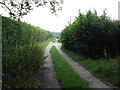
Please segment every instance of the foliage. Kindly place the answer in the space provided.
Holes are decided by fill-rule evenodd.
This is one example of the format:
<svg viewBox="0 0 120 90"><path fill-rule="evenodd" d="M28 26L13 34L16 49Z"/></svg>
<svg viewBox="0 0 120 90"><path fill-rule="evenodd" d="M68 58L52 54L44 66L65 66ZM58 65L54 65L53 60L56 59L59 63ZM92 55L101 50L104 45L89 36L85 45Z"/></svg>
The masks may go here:
<svg viewBox="0 0 120 90"><path fill-rule="evenodd" d="M73 23L68 26L67 25L63 31L62 30L61 37L61 41L64 47L68 49L78 53L86 57L95 58L99 58L103 57L108 59L111 58L119 57L120 55L120 21L116 20L112 20L107 16L105 11L104 10L103 15L99 16L97 15L97 11L91 12L92 11L88 11L86 15L85 15L81 13L79 15Z"/></svg>
<svg viewBox="0 0 120 90"><path fill-rule="evenodd" d="M49 0L51 1L47 0L4 0L0 1L1 8L2 7L8 10L9 12L10 18L16 19L16 20L20 21L20 17L21 18L25 15L27 15L32 9L33 11L33 7L35 6L39 7L40 6L44 6L48 4L49 3L51 7L50 8L50 9L53 14L57 14L56 13L57 10L61 10L62 9L61 4L63 4L63 0L55 1L57 0Z"/></svg>
<svg viewBox="0 0 120 90"><path fill-rule="evenodd" d="M11 54L9 54L5 57L3 57L3 75L4 73L3 78L3 88L9 88L13 87L18 88L26 88L35 87L35 85L34 85L36 81L35 80L37 79L35 79L37 75L38 69L42 63L43 57L43 52L42 48L38 45L33 45L35 46L28 46L15 48L15 49L11 51ZM4 52L3 55L5 55Z"/></svg>
<svg viewBox="0 0 120 90"><path fill-rule="evenodd" d="M32 26L28 24L22 22L18 22L7 18L6 17L2 17L2 27L3 25L2 32L2 63L3 69L2 67L3 75L3 88L35 88L39 86L39 83L36 77L39 69L42 64L44 57L44 49L47 44L43 44L45 43L43 42L52 37L52 33L44 30L37 27Z"/></svg>
<svg viewBox="0 0 120 90"><path fill-rule="evenodd" d="M63 88L67 88L75 90L73 89L77 90L76 89L84 88L88 88L88 85L86 81L82 79L81 79L79 75L75 73L71 67L66 61L58 52L55 47L54 45L53 48L52 46L50 53L51 51L51 55L55 68L55 69L57 73L58 79L60 82Z"/></svg>
<svg viewBox="0 0 120 90"><path fill-rule="evenodd" d="M33 43L37 42L41 42L46 40L52 37L53 35L51 32L43 30L44 29L40 29L39 27L30 26L32 25L24 23L23 22L19 22L9 19L5 17L3 17L2 20L3 26L2 24L3 29L2 27L3 31L2 29L3 41L3 48L6 50L8 50L9 45L10 46L15 47L23 45L35 44Z"/></svg>
<svg viewBox="0 0 120 90"><path fill-rule="evenodd" d="M119 74L118 67L119 63L118 65L119 58L107 60L103 59L96 60L92 60L87 58L81 57L81 56L77 54L72 51L68 50L63 47L62 48L62 49L67 55L71 57L76 61L78 62L87 69L89 70L94 74L99 77L107 83L113 86L114 87L118 87L120 86L119 81L120 83Z"/></svg>

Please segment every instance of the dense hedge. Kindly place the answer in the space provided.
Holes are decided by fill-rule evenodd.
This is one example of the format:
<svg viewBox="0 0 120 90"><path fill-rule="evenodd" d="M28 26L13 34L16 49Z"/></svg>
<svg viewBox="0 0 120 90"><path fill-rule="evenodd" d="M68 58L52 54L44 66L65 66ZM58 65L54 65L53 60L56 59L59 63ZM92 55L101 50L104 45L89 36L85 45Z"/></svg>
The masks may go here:
<svg viewBox="0 0 120 90"><path fill-rule="evenodd" d="M114 58L120 56L120 21L116 20L112 20L107 16L105 11L104 10L103 15L99 16L97 15L97 11L91 12L92 11L88 11L86 15L85 15L81 13L79 15L73 23L66 27L65 28L62 32L61 35L61 40L64 47L80 54L81 55L86 56L84 57L99 58L103 57L106 58Z"/></svg>
<svg viewBox="0 0 120 90"><path fill-rule="evenodd" d="M52 37L53 35L51 32L47 31L44 30L37 27L32 26L32 25L21 22L18 22L14 20L9 19L5 17L2 17L2 53L3 77L3 88L9 88L13 87L18 88L33 88L37 87L39 82L38 81L36 77L39 70L39 68L42 63L44 56L44 49L46 45L47 44L43 44L43 41L45 41Z"/></svg>
<svg viewBox="0 0 120 90"><path fill-rule="evenodd" d="M32 44L36 42L40 42L44 41L53 36L53 34L51 32L47 31L44 30L39 28L40 27L35 27L29 24L24 23L22 22L18 22L14 20L9 19L5 17L2 17L2 22L3 26L2 24L3 30L2 28L3 40L3 47L6 48L10 47L11 46L15 46L13 47L17 46L24 45Z"/></svg>
<svg viewBox="0 0 120 90"><path fill-rule="evenodd" d="M44 30L37 27L32 26L32 25L21 22L18 22L14 20L9 19L5 17L2 17L2 33L3 53L7 53L5 54L3 54L3 56L11 52L12 49L15 49L15 47L18 47L26 45L32 45L37 42L41 42L46 40L52 37L54 35L51 32L47 31Z"/></svg>

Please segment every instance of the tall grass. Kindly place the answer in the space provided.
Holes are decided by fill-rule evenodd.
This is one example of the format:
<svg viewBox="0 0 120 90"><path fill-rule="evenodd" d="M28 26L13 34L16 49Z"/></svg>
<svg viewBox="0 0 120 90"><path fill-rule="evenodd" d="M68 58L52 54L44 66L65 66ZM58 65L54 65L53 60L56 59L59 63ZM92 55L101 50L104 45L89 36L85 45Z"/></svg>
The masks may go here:
<svg viewBox="0 0 120 90"><path fill-rule="evenodd" d="M12 54L8 55L6 59L7 61L3 63L4 65L3 69L5 76L3 79L3 88L5 87L9 88L13 87L20 88L35 88L39 87L39 83L36 77L37 77L38 70L43 63L44 55L43 56L44 52L45 44L43 43L37 43L32 46L27 46L16 48L12 52Z"/></svg>
<svg viewBox="0 0 120 90"><path fill-rule="evenodd" d="M45 41L48 39L53 36L52 35L50 32L44 30L37 27L32 26L32 25L21 22L16 22L18 21L13 20L3 17L2 19L3 25L2 34L3 34L2 38L3 46L2 53L3 77L3 88L36 88L40 86L40 82L37 79L37 74L43 62L44 56L44 49L48 43L50 41Z"/></svg>

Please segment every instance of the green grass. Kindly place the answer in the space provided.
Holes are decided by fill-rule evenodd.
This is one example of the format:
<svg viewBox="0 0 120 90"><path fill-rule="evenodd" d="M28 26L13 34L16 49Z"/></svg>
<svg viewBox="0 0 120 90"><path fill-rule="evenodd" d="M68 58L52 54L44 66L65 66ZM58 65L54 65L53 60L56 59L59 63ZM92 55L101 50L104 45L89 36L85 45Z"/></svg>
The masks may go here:
<svg viewBox="0 0 120 90"><path fill-rule="evenodd" d="M11 87L18 88L39 88L40 86L40 82L37 77L38 76L39 68L40 68L42 64L43 66L44 54L44 50L47 45L48 45L49 41L44 41L46 42L36 43L33 45L29 45L15 48L13 51L10 52L12 53L6 56L6 60L4 60L3 67L2 69L4 70L3 83L3 88L13 88ZM8 64L5 64L6 63Z"/></svg>
<svg viewBox="0 0 120 90"><path fill-rule="evenodd" d="M63 88L88 88L88 85L86 81L80 78L78 74L75 73L71 67L66 61L58 52L54 46L51 48L51 55L54 65L57 75L58 79L60 82Z"/></svg>
<svg viewBox="0 0 120 90"><path fill-rule="evenodd" d="M95 75L100 78L107 83L115 87L119 87L119 84L120 80L119 82L118 67L118 61L117 57L116 59L104 60L106 59L93 60L82 57L79 55L71 51L67 50L66 49L62 47L62 49L67 55L71 57L77 62L93 73Z"/></svg>

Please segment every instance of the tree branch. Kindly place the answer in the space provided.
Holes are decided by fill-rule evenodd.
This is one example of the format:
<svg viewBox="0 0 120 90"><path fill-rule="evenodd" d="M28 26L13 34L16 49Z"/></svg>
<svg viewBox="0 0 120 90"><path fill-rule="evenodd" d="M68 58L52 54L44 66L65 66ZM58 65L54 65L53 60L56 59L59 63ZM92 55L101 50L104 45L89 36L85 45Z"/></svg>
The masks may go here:
<svg viewBox="0 0 120 90"><path fill-rule="evenodd" d="M0 4L4 5L11 13L11 9L9 8L8 7L5 3L1 2L0 3Z"/></svg>

